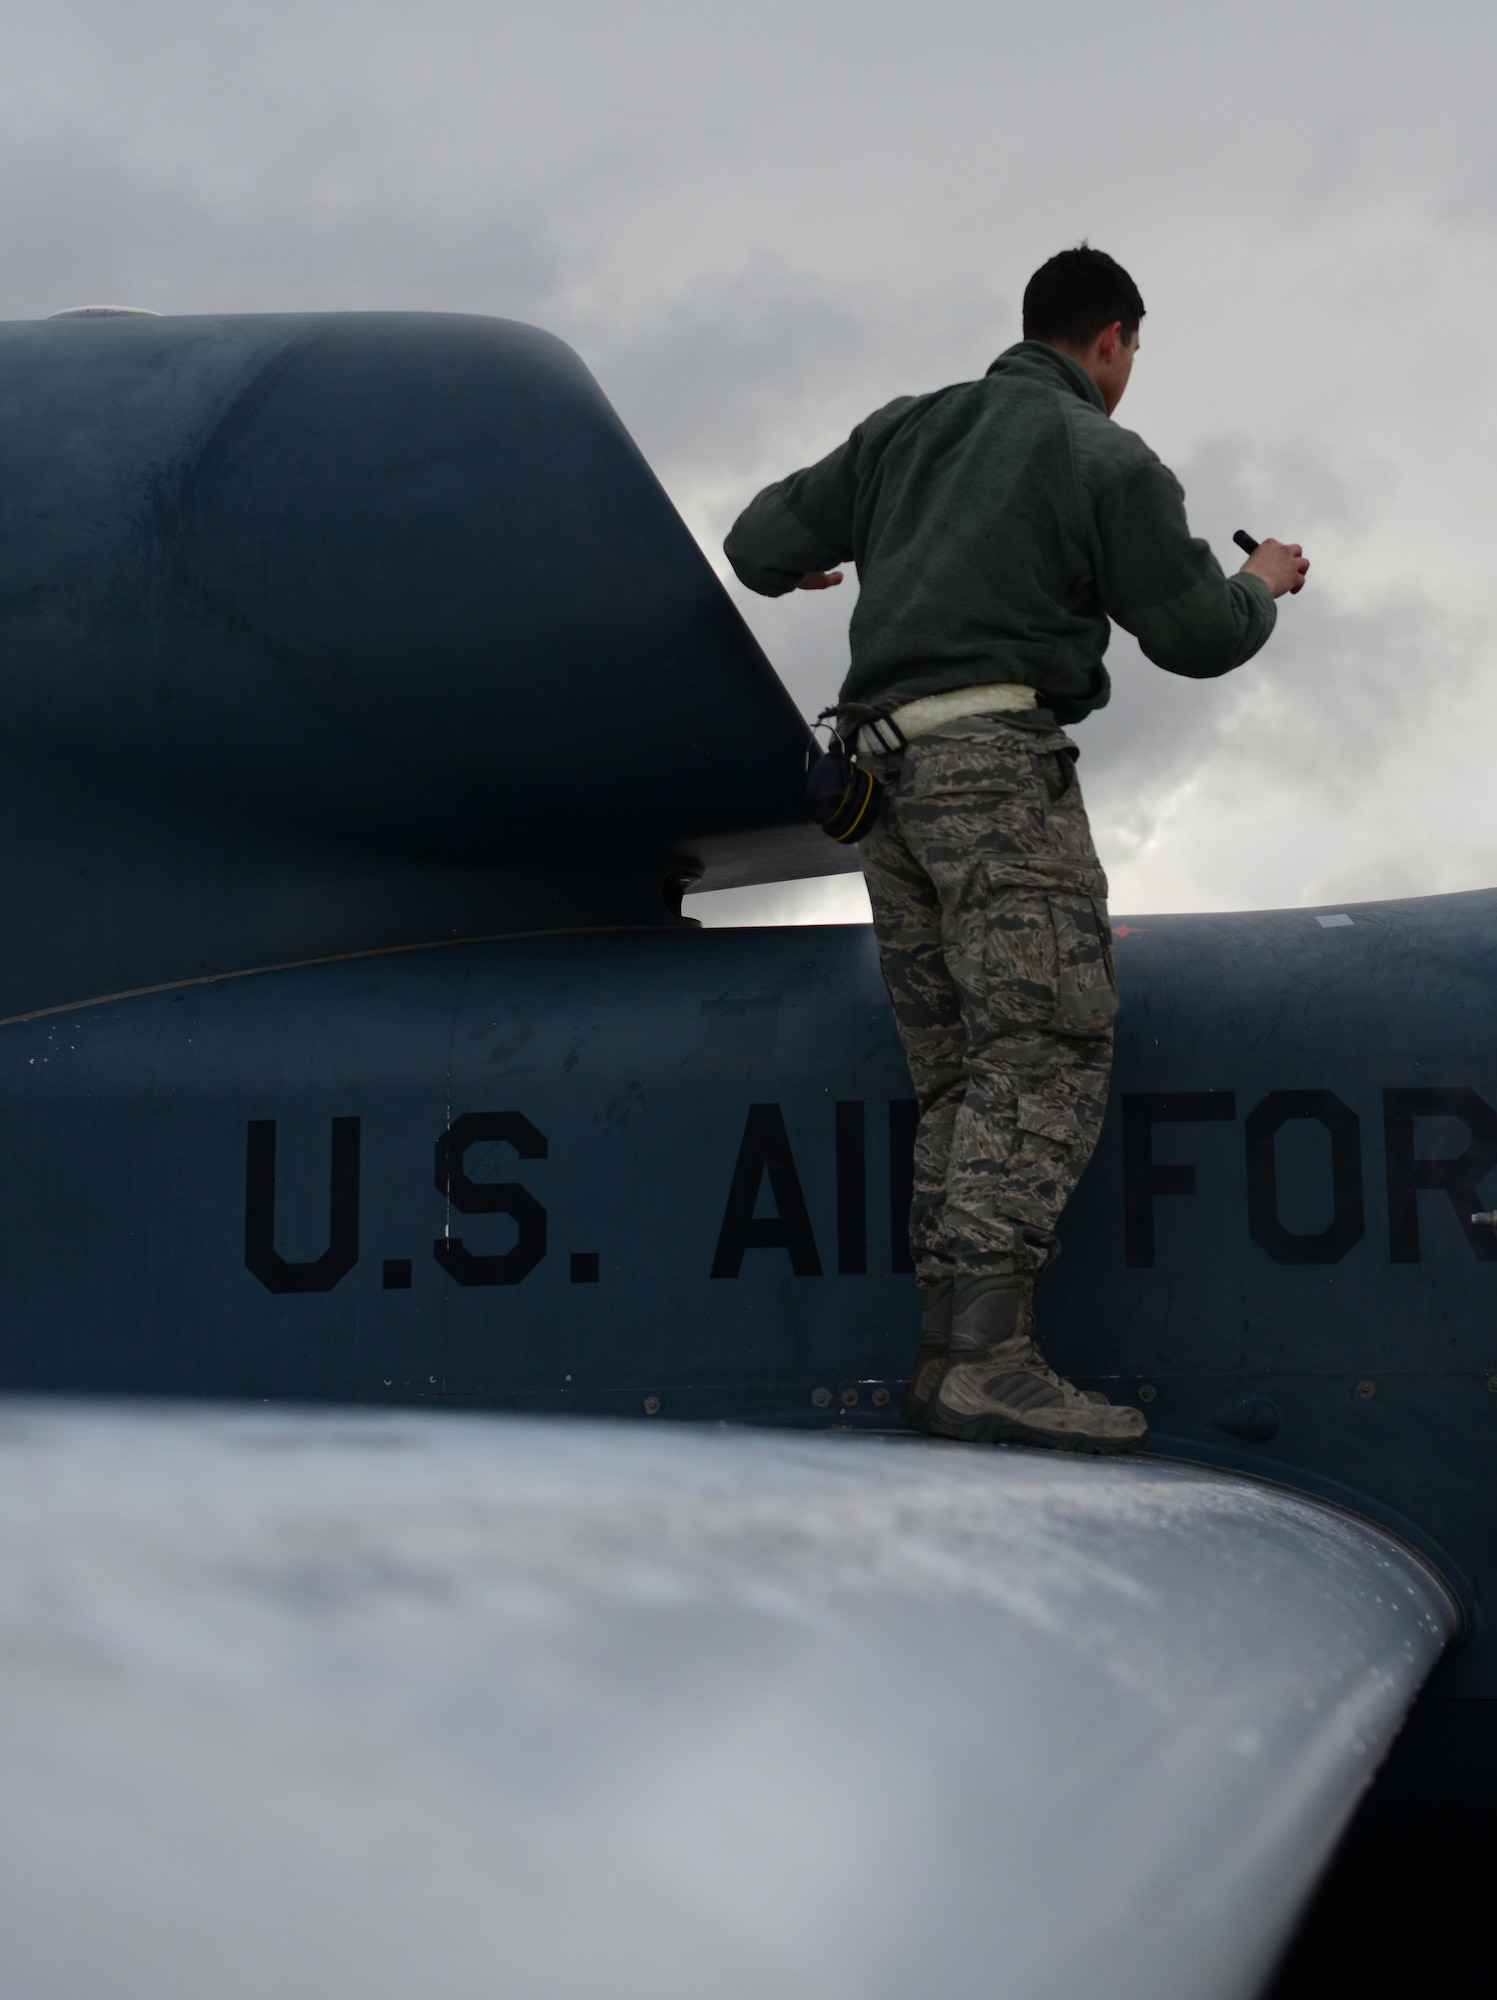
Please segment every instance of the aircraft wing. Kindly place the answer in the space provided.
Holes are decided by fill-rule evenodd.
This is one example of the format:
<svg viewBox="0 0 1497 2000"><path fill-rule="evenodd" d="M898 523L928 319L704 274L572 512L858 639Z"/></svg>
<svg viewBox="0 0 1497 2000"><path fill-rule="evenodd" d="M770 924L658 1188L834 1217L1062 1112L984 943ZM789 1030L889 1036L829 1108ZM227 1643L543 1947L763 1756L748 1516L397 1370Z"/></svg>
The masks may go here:
<svg viewBox="0 0 1497 2000"><path fill-rule="evenodd" d="M1459 1612L1418 1557L1362 1521L1261 1483L1165 1462L1099 1462L899 1440L432 1414L10 1404L0 1416L0 1985L11 2000L186 2000L316 1996L648 2000L918 1995L1213 2000L1253 1993Z"/></svg>

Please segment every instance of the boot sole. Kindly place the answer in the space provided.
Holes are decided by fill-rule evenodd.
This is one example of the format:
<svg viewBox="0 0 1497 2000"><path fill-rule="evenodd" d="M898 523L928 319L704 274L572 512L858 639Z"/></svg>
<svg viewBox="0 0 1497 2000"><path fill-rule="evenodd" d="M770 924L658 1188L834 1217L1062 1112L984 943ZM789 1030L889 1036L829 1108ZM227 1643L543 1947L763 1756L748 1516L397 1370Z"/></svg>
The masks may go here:
<svg viewBox="0 0 1497 2000"><path fill-rule="evenodd" d="M1056 1451L1093 1455L1116 1455L1142 1452L1149 1446L1150 1434L1146 1426L1140 1438L1124 1440L1103 1439L1075 1434L1060 1434L1038 1430L1019 1421L994 1415L960 1419L949 1418L927 1405L920 1428L929 1434L959 1441L988 1444L1018 1444Z"/></svg>

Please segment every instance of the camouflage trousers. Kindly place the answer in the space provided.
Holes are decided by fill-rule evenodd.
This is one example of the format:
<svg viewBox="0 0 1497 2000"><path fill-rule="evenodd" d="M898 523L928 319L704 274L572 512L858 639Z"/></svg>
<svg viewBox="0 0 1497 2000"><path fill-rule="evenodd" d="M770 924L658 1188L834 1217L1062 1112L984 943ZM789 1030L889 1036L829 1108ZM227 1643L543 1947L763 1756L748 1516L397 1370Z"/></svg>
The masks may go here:
<svg viewBox="0 0 1497 2000"><path fill-rule="evenodd" d="M884 768L891 790L883 816L861 846L883 971L919 1101L910 1238L920 1284L1043 1271L1058 1253L1056 1222L1097 1142L1106 1103L1117 1001L1105 887L1075 773L1075 747L1062 731L996 716L964 719L919 739Z"/></svg>

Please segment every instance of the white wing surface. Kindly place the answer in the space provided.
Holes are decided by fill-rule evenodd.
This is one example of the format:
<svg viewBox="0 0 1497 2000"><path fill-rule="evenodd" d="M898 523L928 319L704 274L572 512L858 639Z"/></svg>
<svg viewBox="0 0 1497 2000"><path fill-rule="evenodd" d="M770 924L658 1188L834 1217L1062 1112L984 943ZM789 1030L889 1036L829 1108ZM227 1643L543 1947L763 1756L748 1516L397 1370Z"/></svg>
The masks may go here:
<svg viewBox="0 0 1497 2000"><path fill-rule="evenodd" d="M9 2000L495 2000L832 2000L1215 1999L1251 1995L1457 1615L1442 1586L1405 1548L1347 1516L1249 1481L1183 1468L906 1442L483 1417L9 1405L0 1422L0 1985Z"/></svg>

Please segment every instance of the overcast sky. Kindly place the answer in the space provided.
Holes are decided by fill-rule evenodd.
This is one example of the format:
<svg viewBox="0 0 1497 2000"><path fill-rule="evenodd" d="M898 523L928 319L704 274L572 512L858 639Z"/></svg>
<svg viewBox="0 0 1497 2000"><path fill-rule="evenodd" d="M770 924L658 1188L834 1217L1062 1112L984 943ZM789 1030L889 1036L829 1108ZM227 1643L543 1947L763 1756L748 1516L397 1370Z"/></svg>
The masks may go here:
<svg viewBox="0 0 1497 2000"><path fill-rule="evenodd" d="M1261 659L1214 685L1171 681L1114 638L1114 706L1081 727L1082 772L1118 912L1323 903L1497 883L1497 651L1490 605L1497 449L1495 12L1450 4L1074 4L1043 9L965 0L762 0L750 8L656 0L400 0L26 0L0 17L0 315L31 316L102 299L170 312L401 307L487 311L539 322L574 342L624 416L709 555L756 486L821 454L874 405L977 372L1016 337L1023 281L1051 251L1086 236L1127 263L1148 302L1141 357L1121 413L1184 479L1194 525L1234 567L1233 528L1303 540L1316 567ZM842 673L851 590L766 603L733 588L747 618L805 708L831 700ZM807 906L856 914L846 883Z"/></svg>

